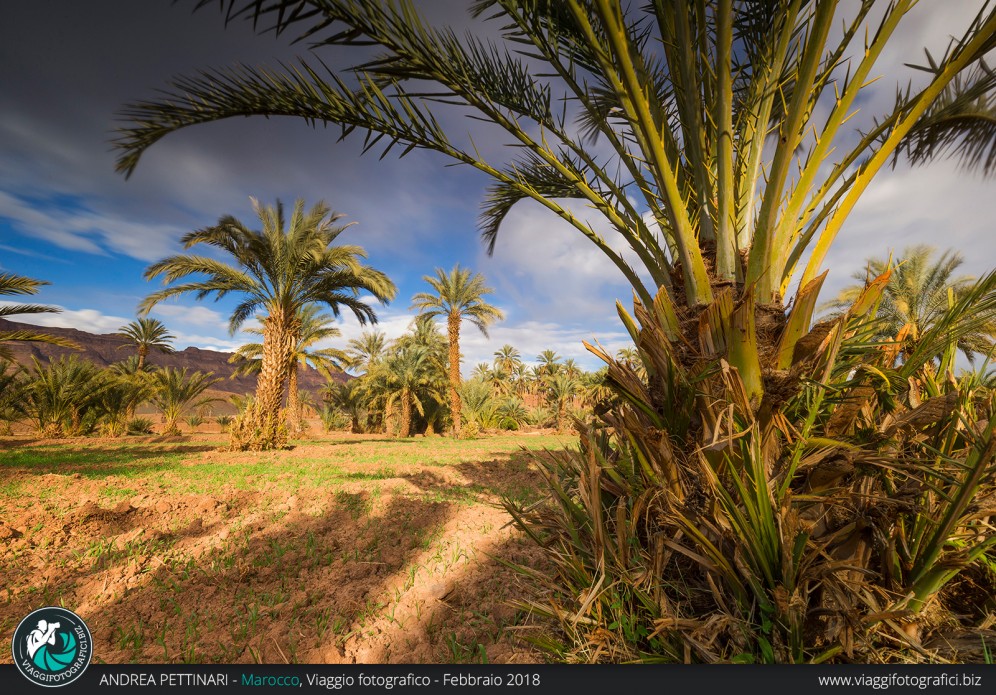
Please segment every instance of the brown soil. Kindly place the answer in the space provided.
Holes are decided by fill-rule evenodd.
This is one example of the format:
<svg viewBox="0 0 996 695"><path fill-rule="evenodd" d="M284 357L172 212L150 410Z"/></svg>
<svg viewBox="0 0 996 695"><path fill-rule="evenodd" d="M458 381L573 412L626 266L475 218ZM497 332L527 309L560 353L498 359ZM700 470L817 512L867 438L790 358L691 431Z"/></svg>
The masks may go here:
<svg viewBox="0 0 996 695"><path fill-rule="evenodd" d="M53 458L52 466L0 465L0 642L7 643L17 622L34 608L60 603L82 615L94 634L96 659L109 663L140 662L304 663L537 662L543 657L515 636L526 630L524 614L508 603L523 593L517 574L495 558L542 568L541 552L508 526L509 515L499 506L499 494L536 488L539 479L527 453L491 452L487 443L468 443L471 452L442 459L409 457L380 468L365 455L387 445L346 435L333 442L312 442L278 454L243 454L218 451L213 440L149 441L130 445L128 459L115 463L120 440L11 441L0 447L0 458L33 451ZM99 474L85 461L104 454ZM427 440L416 444L432 452Z"/></svg>

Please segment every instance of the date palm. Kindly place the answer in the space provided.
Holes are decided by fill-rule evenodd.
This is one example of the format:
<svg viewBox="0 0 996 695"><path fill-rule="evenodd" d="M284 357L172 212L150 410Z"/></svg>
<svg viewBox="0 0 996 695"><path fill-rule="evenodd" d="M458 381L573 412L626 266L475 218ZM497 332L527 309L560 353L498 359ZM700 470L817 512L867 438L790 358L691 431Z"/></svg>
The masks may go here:
<svg viewBox="0 0 996 695"><path fill-rule="evenodd" d="M349 362L349 357L344 351L331 347L316 349L312 348L316 343L340 336L342 332L333 325L334 317L321 313L317 305L308 305L300 310L297 320L300 326L297 342L291 354L288 379L288 395L287 406L291 431L295 432L300 429L301 408L298 387L298 371L300 365L310 366L328 376L334 373L342 373ZM262 366L263 343L249 343L240 346L228 361L237 365L232 376L243 374L259 374ZM249 328L244 331L256 335L263 335L262 329Z"/></svg>
<svg viewBox="0 0 996 695"><path fill-rule="evenodd" d="M143 371L148 354L152 349L162 353L169 353L173 352L172 342L175 338L160 320L142 317L120 328L116 334L128 338L137 348L137 355L138 359L137 370Z"/></svg>
<svg viewBox="0 0 996 695"><path fill-rule="evenodd" d="M508 344L506 344L494 353L494 365L496 369L502 371L507 377L512 377L518 368L522 363L520 352L514 347Z"/></svg>
<svg viewBox="0 0 996 695"><path fill-rule="evenodd" d="M468 320L486 336L488 325L505 317L497 307L485 302L484 296L493 292L485 283L482 275L460 267L458 263L449 273L437 267L435 277L426 275L423 279L432 287L433 293L418 293L413 298L411 306L425 316L442 316L446 317L449 354L450 406L453 422L453 435L459 437L461 405L458 388L461 382L460 365L460 331L462 320Z"/></svg>
<svg viewBox="0 0 996 695"><path fill-rule="evenodd" d="M386 337L382 331L364 331L359 338L352 339L348 342L346 352L350 359L350 366L354 368L360 368L367 371L383 357L386 351L387 343Z"/></svg>
<svg viewBox="0 0 996 695"><path fill-rule="evenodd" d="M336 381L328 381L322 388L323 401L328 405L346 413L350 419L351 426L350 431L355 434L363 433L364 429L360 422L361 416L365 414L369 416L368 404L362 389L362 382L358 379L353 379L344 383Z"/></svg>
<svg viewBox="0 0 996 695"><path fill-rule="evenodd" d="M480 230L492 249L510 210L522 200L533 200L594 244L634 288L633 314L617 306L648 378L592 345L621 404L592 432L583 432L579 452L551 453L551 505L511 512L550 548L557 568L544 588L568 643L555 648L565 658L792 661L881 659L896 648L928 658L913 634L941 620L922 609L967 568L992 559L993 531L979 522L972 500L989 499L995 437L991 398L933 378L926 365L938 346L974 332L995 304L996 274L989 274L953 303L900 366L876 339L869 315L890 278L876 277L841 318L812 325L828 253L871 184L901 158L920 165L947 154L981 174L996 173L996 73L982 59L996 47L996 6L987 3L945 50L922 61L919 84L897 90L881 78L883 56L902 53L914 1L663 2L478 0L471 11L499 22L496 43L427 26L410 0L228 0L226 15L307 38L314 51L355 48L357 63L338 74L307 58L291 68L238 67L177 80L162 99L126 107L119 170L129 174L145 149L176 129L232 117L289 115L365 134L369 143L434 150L491 178ZM480 148L443 128L452 115L466 115L514 148ZM889 102L880 114L867 108L884 84ZM962 594L986 595L968 584Z"/></svg>
<svg viewBox="0 0 996 695"><path fill-rule="evenodd" d="M561 358L554 350L546 349L537 355L536 359L538 363L535 369L536 376L540 379L544 379L549 378L559 372L562 367Z"/></svg>
<svg viewBox="0 0 996 695"><path fill-rule="evenodd" d="M430 317L420 315L413 323L410 330L394 342L383 359L376 363L370 377L372 389L379 392L385 403L385 420L390 419L392 413L397 405L400 419L399 434L402 438L410 436L415 412L427 419L429 427L440 418L439 408L432 412L430 406L442 406L445 402L447 378L445 365L447 348L446 341Z"/></svg>
<svg viewBox="0 0 996 695"><path fill-rule="evenodd" d="M573 400L581 391L583 385L578 376L565 370L561 370L549 377L545 383L545 387L547 402L556 407L556 421L558 431L567 432L567 408L572 404Z"/></svg>
<svg viewBox="0 0 996 695"><path fill-rule="evenodd" d="M14 330L0 331L0 360L13 360L13 354L4 343L11 342L41 342L66 347L78 349L78 345L70 340L31 330L20 329ZM30 295L37 294L40 287L49 284L45 281L37 280L9 273L0 273L0 296ZM56 307L34 304L14 304L0 306L0 319L21 314L56 313L62 310Z"/></svg>
<svg viewBox="0 0 996 695"><path fill-rule="evenodd" d="M231 215L220 218L219 224L186 234L181 240L187 250L202 244L225 253L227 262L194 253L174 255L149 266L145 274L149 280L162 276L167 287L148 296L139 307L145 313L164 299L189 293L200 299L213 295L219 298L235 293L241 300L230 317L229 328L233 335L248 318L260 311L265 313L260 372L252 408L231 429L233 448L239 450L283 447L287 437L280 416L282 398L287 383L293 351L300 338L300 311L310 304L327 306L335 317L346 307L363 323L377 321L375 312L360 296L368 292L384 304L394 297L396 288L386 275L360 262L367 255L360 246L335 244L338 237L347 227L335 224L341 218L321 201L307 211L302 200L297 201L288 219L281 203L267 207L252 199L253 209L263 225L261 230L253 230Z"/></svg>
<svg viewBox="0 0 996 695"><path fill-rule="evenodd" d="M177 423L185 410L197 408L219 399L202 395L209 387L221 380L210 373L206 374L198 371L189 374L187 369L164 368L156 370L149 375L150 401L161 410L163 417L163 435L176 435L180 433Z"/></svg>
<svg viewBox="0 0 996 695"><path fill-rule="evenodd" d="M925 85L900 92L891 108L872 121L852 118L859 99L878 87L876 65L916 2L895 0L878 13L872 0L846 11L841 2L736 3L726 0L691 3L621 3L610 0L550 2L480 0L472 4L473 14L498 19L508 50L492 49L481 39L428 28L410 0L393 3L344 0L228 0L228 17L318 40L313 48L377 46L383 55L352 68L350 82L304 60L293 68L238 67L176 80L161 100L126 106L122 115L131 123L120 130L118 170L130 175L146 148L178 129L237 116L298 116L310 123L334 123L404 149L425 148L483 172L493 180L482 215L484 236L493 247L507 213L521 200L533 199L594 243L628 281L645 307L659 294L670 323L675 304L697 313L712 305L718 309L706 324L738 340L713 346L739 372L751 397L761 397L765 388L760 357L772 355L774 335L795 341L813 314L811 301L795 302L796 320L785 324L781 302L795 278L805 297L817 294L825 255L871 181L901 154L922 163L942 154L957 155L967 167L996 172L996 130L992 129L996 75L982 60L996 41L996 8L986 7L941 56L928 56ZM459 109L517 145L511 161L495 160L447 136L440 115ZM616 238L608 241L564 202L574 198L599 211ZM854 59L845 59L858 37L868 37ZM739 304L736 312L724 311L728 295ZM635 260L625 260L619 246L626 246ZM843 32L830 31L843 20Z"/></svg>
<svg viewBox="0 0 996 695"><path fill-rule="evenodd" d="M827 306L839 313L851 306L870 279L891 272L875 316L881 321L878 334L882 339L891 340L901 337L903 343L902 352L907 355L912 353L923 335L947 313L951 302L956 301L972 288L975 277L955 274L965 260L958 251L948 250L935 259L935 249L925 244L905 248L901 256L895 259L868 258L866 272L857 272L852 276L863 284L847 286ZM988 324L962 336L957 342L957 346L971 362L977 354L988 354L993 348L993 340L996 335L996 314L992 314Z"/></svg>

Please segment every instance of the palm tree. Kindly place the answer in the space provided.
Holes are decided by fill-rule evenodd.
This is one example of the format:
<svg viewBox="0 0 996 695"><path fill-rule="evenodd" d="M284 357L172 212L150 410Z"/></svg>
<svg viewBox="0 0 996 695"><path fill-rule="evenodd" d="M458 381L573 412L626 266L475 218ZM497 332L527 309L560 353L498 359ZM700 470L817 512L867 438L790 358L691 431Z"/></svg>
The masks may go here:
<svg viewBox="0 0 996 695"><path fill-rule="evenodd" d="M506 344L494 353L494 364L496 369L499 370L509 377L513 376L518 368L522 363L520 351L510 345Z"/></svg>
<svg viewBox="0 0 996 695"><path fill-rule="evenodd" d="M546 388L547 400L556 407L557 429L562 432L567 432L567 409L576 395L580 393L582 384L578 377L563 369L549 377L546 381Z"/></svg>
<svg viewBox="0 0 996 695"><path fill-rule="evenodd" d="M551 377L559 371L562 366L560 362L561 358L555 351L548 349L541 352L536 358L538 363L535 369L536 374L539 379Z"/></svg>
<svg viewBox="0 0 996 695"><path fill-rule="evenodd" d="M364 431L360 421L363 414L368 412L366 399L362 391L360 379L354 379L344 383L340 383L336 381L329 381L324 385L322 390L323 400L331 406L345 412L350 418L352 433L358 434Z"/></svg>
<svg viewBox="0 0 996 695"><path fill-rule="evenodd" d="M231 427L232 447L238 450L283 447L287 438L280 417L281 403L289 374L292 354L300 338L300 310L311 304L326 305L337 318L342 307L349 308L361 323L377 321L375 311L361 299L361 292L368 292L384 304L394 297L396 288L386 275L360 262L367 255L360 246L334 244L346 227L334 224L340 217L321 201L306 212L302 199L296 202L290 218L286 220L282 203L265 207L252 198L253 209L262 223L262 231L251 230L233 216L222 217L217 225L185 234L182 241L186 250L203 243L230 256L228 263L206 256L187 254L174 255L150 266L145 273L147 280L162 276L168 286L145 299L140 308L145 313L162 300L191 292L199 299L213 294L219 298L235 292L243 299L230 316L229 329L233 335L246 320L258 311L265 312L260 373L252 409Z"/></svg>
<svg viewBox="0 0 996 695"><path fill-rule="evenodd" d="M473 14L500 21L509 51L492 50L478 38L427 29L413 5L310 0L231 0L227 14L307 37L334 24L341 29L318 45L378 46L384 58L355 65L348 81L309 66L276 69L240 67L177 80L159 101L130 104L122 114L131 124L120 131L118 170L130 175L145 149L177 129L240 115L287 115L344 126L344 134L362 130L392 146L432 149L493 179L482 216L484 236L493 247L506 214L519 201L531 198L593 242L630 283L645 308L662 292L662 309L677 303L698 313L729 294L742 302L738 313L717 312L711 323L725 334L740 333L745 339L720 347L724 359L738 370L751 398L764 394L760 356L777 354L758 341L783 336L782 301L794 279L807 296L817 292L826 253L871 181L902 153L918 164L943 154L957 155L965 166L989 173L996 171L992 93L996 88L996 74L982 62L996 35L996 8L987 6L941 56L929 57L924 86L901 93L889 111L870 121L853 118L856 102L873 88L876 65L916 2L897 0L876 15L869 1L844 18L838 0L816 3L635 3L625 9L609 0L526 3L486 0L473 4ZM474 147L463 148L443 132L441 112L455 107L517 144L511 161L494 161ZM573 197L600 211L620 242L612 245L562 202ZM814 306L800 301L793 325L808 326ZM854 61L844 60L856 36L870 36ZM874 15L878 31L860 31ZM635 261L624 258L618 247L628 246ZM529 65L517 58L524 49L531 55ZM572 103L576 110L554 108L558 103ZM842 19L843 33L830 31ZM799 338L794 326L786 340Z"/></svg>
<svg viewBox="0 0 996 695"><path fill-rule="evenodd" d="M462 320L467 319L487 337L487 327L493 322L505 318L500 310L484 301L483 296L492 293L492 289L486 286L482 275L463 269L458 264L448 273L437 267L435 277L427 276L423 278L432 288L435 293L418 293L413 297L412 306L425 316L445 316L447 321L449 354L450 405L453 422L453 436L459 436L461 407L458 389L461 381L460 368L460 328Z"/></svg>
<svg viewBox="0 0 996 695"><path fill-rule="evenodd" d="M827 306L839 315L855 302L871 279L890 272L876 315L881 322L877 336L889 340L903 337L902 353L906 355L912 354L923 335L947 313L951 304L970 290L976 278L965 275L955 275L955 271L963 264L964 258L958 251L947 250L934 260L935 248L925 245L907 247L898 260L874 258L868 259L865 273L858 272L852 276L863 284L847 286ZM958 348L963 351L971 363L977 354L986 354L993 349L993 338L996 333L996 313L988 325L961 336L957 342Z"/></svg>
<svg viewBox="0 0 996 695"><path fill-rule="evenodd" d="M515 511L517 521L557 550L545 592L559 599L547 616L586 615L589 621L560 620L570 658L803 661L876 659L941 621L922 609L991 552L994 535L971 502L993 493L986 471L995 441L991 400L975 399L932 377L926 363L939 345L977 331L996 302L996 274L989 274L946 311L897 370L870 335L869 316L889 277L875 278L843 317L811 326L828 254L871 183L901 157L919 165L945 154L984 174L996 173L996 72L983 61L996 42L996 6L988 3L940 55L928 55L918 83L876 100L883 56L901 54L914 1L659 2L479 0L471 11L500 23L498 43L428 27L410 0L387 3L338 0L231 0L227 15L318 40L313 49L355 48L358 62L331 76L327 67L235 68L178 80L159 101L130 105L120 139L119 170L130 174L145 149L177 129L239 115L289 115L365 133L369 143L434 150L491 178L481 221L491 249L510 210L529 198L588 238L634 288L633 312L617 307L649 376L647 380L594 345L621 405L580 441L580 451L555 454L545 471L555 490L550 505ZM486 149L448 136L443 126L455 110L517 147ZM919 387L938 401L920 411ZM572 211L585 204L601 224ZM888 103L881 114L866 106ZM963 586L964 595L988 594Z"/></svg>
<svg viewBox="0 0 996 695"><path fill-rule="evenodd" d="M174 351L171 343L175 338L160 320L142 317L120 328L116 335L128 338L137 348L137 355L138 359L137 370L140 371L144 368L146 360L150 350L156 350L162 353L170 353Z"/></svg>
<svg viewBox="0 0 996 695"><path fill-rule="evenodd" d="M399 437L406 438L411 435L412 413L413 406L420 412L424 412L424 406L417 396L418 387L425 385L427 377L427 363L429 359L429 352L426 348L410 347L399 351L387 358L384 364L384 380L387 390L388 404L400 403L400 422Z"/></svg>
<svg viewBox="0 0 996 695"><path fill-rule="evenodd" d="M382 358L386 351L387 345L386 337L382 331L364 331L359 337L348 342L346 351L350 359L351 368L359 368L369 371L372 365Z"/></svg>
<svg viewBox="0 0 996 695"><path fill-rule="evenodd" d="M23 413L23 405L22 392L25 386L25 381L20 367L16 365L11 367L10 363L0 360L0 434L7 435L12 434L12 425Z"/></svg>
<svg viewBox="0 0 996 695"><path fill-rule="evenodd" d="M307 305L300 310L298 317L300 328L297 343L292 351L288 380L288 409L291 432L297 432L300 428L301 407L298 386L298 373L299 365L308 365L328 376L334 373L342 373L351 359L344 351L334 348L311 349L316 343L340 336L342 332L333 325L334 317L320 312L318 305ZM232 377L243 374L260 374L263 350L263 343L249 343L241 346L229 357L229 362L237 365ZM262 336L263 330L256 328L247 328L245 332Z"/></svg>
<svg viewBox="0 0 996 695"><path fill-rule="evenodd" d="M13 360L13 354L4 343L11 342L42 342L69 348L80 349L77 344L67 339L29 330L0 331L0 360ZM41 286L49 284L48 282L33 279L8 273L0 273L0 296L25 295L37 294ZM16 304L0 306L0 319L21 314L50 313L59 313L61 309L49 306L33 304Z"/></svg>
<svg viewBox="0 0 996 695"><path fill-rule="evenodd" d="M36 422L39 434L50 437L85 434L95 426L101 415L99 407L102 397L113 384L106 374L92 363L78 359L77 355L69 355L44 364L36 358L32 358L33 366L29 373L29 380L23 384L20 408Z"/></svg>
<svg viewBox="0 0 996 695"><path fill-rule="evenodd" d="M399 437L410 437L414 411L426 418L429 428L438 417L430 417L429 405L441 405L445 402L446 376L445 364L446 342L430 317L420 317L413 322L411 331L395 341L385 358L375 364L374 370L370 373L371 389L381 392L385 405L385 425L396 405L399 410Z"/></svg>
<svg viewBox="0 0 996 695"><path fill-rule="evenodd" d="M562 364L562 370L570 376L574 378L580 378L582 371L574 358L569 358Z"/></svg>
<svg viewBox="0 0 996 695"><path fill-rule="evenodd" d="M222 379L213 377L213 374L196 371L188 375L188 369L163 368L151 373L149 379L151 390L150 400L163 414L163 435L179 435L178 421L185 410L198 408L219 399L202 396L207 389Z"/></svg>
<svg viewBox="0 0 996 695"><path fill-rule="evenodd" d="M493 378L493 374L494 370L492 365L485 362L481 362L476 365L475 366L471 373L471 378L485 382L490 382Z"/></svg>

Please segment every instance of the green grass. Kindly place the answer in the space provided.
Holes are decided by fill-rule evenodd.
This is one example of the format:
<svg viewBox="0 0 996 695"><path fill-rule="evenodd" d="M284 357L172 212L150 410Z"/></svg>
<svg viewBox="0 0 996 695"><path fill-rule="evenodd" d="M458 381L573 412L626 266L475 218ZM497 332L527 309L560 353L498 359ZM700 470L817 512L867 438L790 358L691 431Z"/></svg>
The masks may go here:
<svg viewBox="0 0 996 695"><path fill-rule="evenodd" d="M250 485L254 482L272 482L285 489L340 482L385 480L398 477L398 469L406 466L445 467L515 454L522 449L562 448L571 439L552 435L530 437L503 436L469 442L440 437L406 440L300 441L300 449L307 454L288 457L279 452L248 455L241 463L198 461L203 452L222 446L223 442L142 443L100 444L73 443L15 448L0 452L0 496L20 493L20 484L4 481L5 473L24 471L40 474L80 475L89 479L98 479L113 475L130 479L161 479L174 491L205 492L225 484ZM369 466L370 471L346 471L336 463L344 458L352 465Z"/></svg>

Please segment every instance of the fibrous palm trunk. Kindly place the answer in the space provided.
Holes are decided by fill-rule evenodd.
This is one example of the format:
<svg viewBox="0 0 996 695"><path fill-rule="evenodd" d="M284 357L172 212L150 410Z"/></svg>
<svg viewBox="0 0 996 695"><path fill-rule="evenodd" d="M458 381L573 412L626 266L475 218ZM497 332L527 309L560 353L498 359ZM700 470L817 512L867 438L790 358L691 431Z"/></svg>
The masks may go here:
<svg viewBox="0 0 996 695"><path fill-rule="evenodd" d="M409 438L411 431L412 407L412 396L408 388L402 390L401 399L401 419L399 436L403 438Z"/></svg>
<svg viewBox="0 0 996 695"><path fill-rule="evenodd" d="M169 411L164 412L163 431L163 435L170 436L176 436L181 434L178 426L177 425L177 421L179 413Z"/></svg>
<svg viewBox="0 0 996 695"><path fill-rule="evenodd" d="M231 445L233 450L264 450L284 447L287 441L287 431L281 416L281 407L289 370L289 359L295 343L294 332L281 312L273 311L264 321L263 351L255 398L251 408L231 427Z"/></svg>
<svg viewBox="0 0 996 695"><path fill-rule="evenodd" d="M138 360L136 372L141 372L144 367L148 352L148 346L141 343L138 347Z"/></svg>
<svg viewBox="0 0 996 695"><path fill-rule="evenodd" d="M394 417L393 410L393 404L389 400L385 405L382 417L382 421L381 423L384 434L390 435L392 431L392 425Z"/></svg>
<svg viewBox="0 0 996 695"><path fill-rule="evenodd" d="M459 313L451 312L447 319L448 328L449 364L450 400L452 422L452 432L454 437L459 437L461 430L461 400L459 395L458 388L461 382L460 367L459 335L461 319Z"/></svg>
<svg viewBox="0 0 996 695"><path fill-rule="evenodd" d="M288 385L288 420L291 434L295 434L299 432L301 428L301 407L298 389L298 365L296 361L292 361L289 366Z"/></svg>

